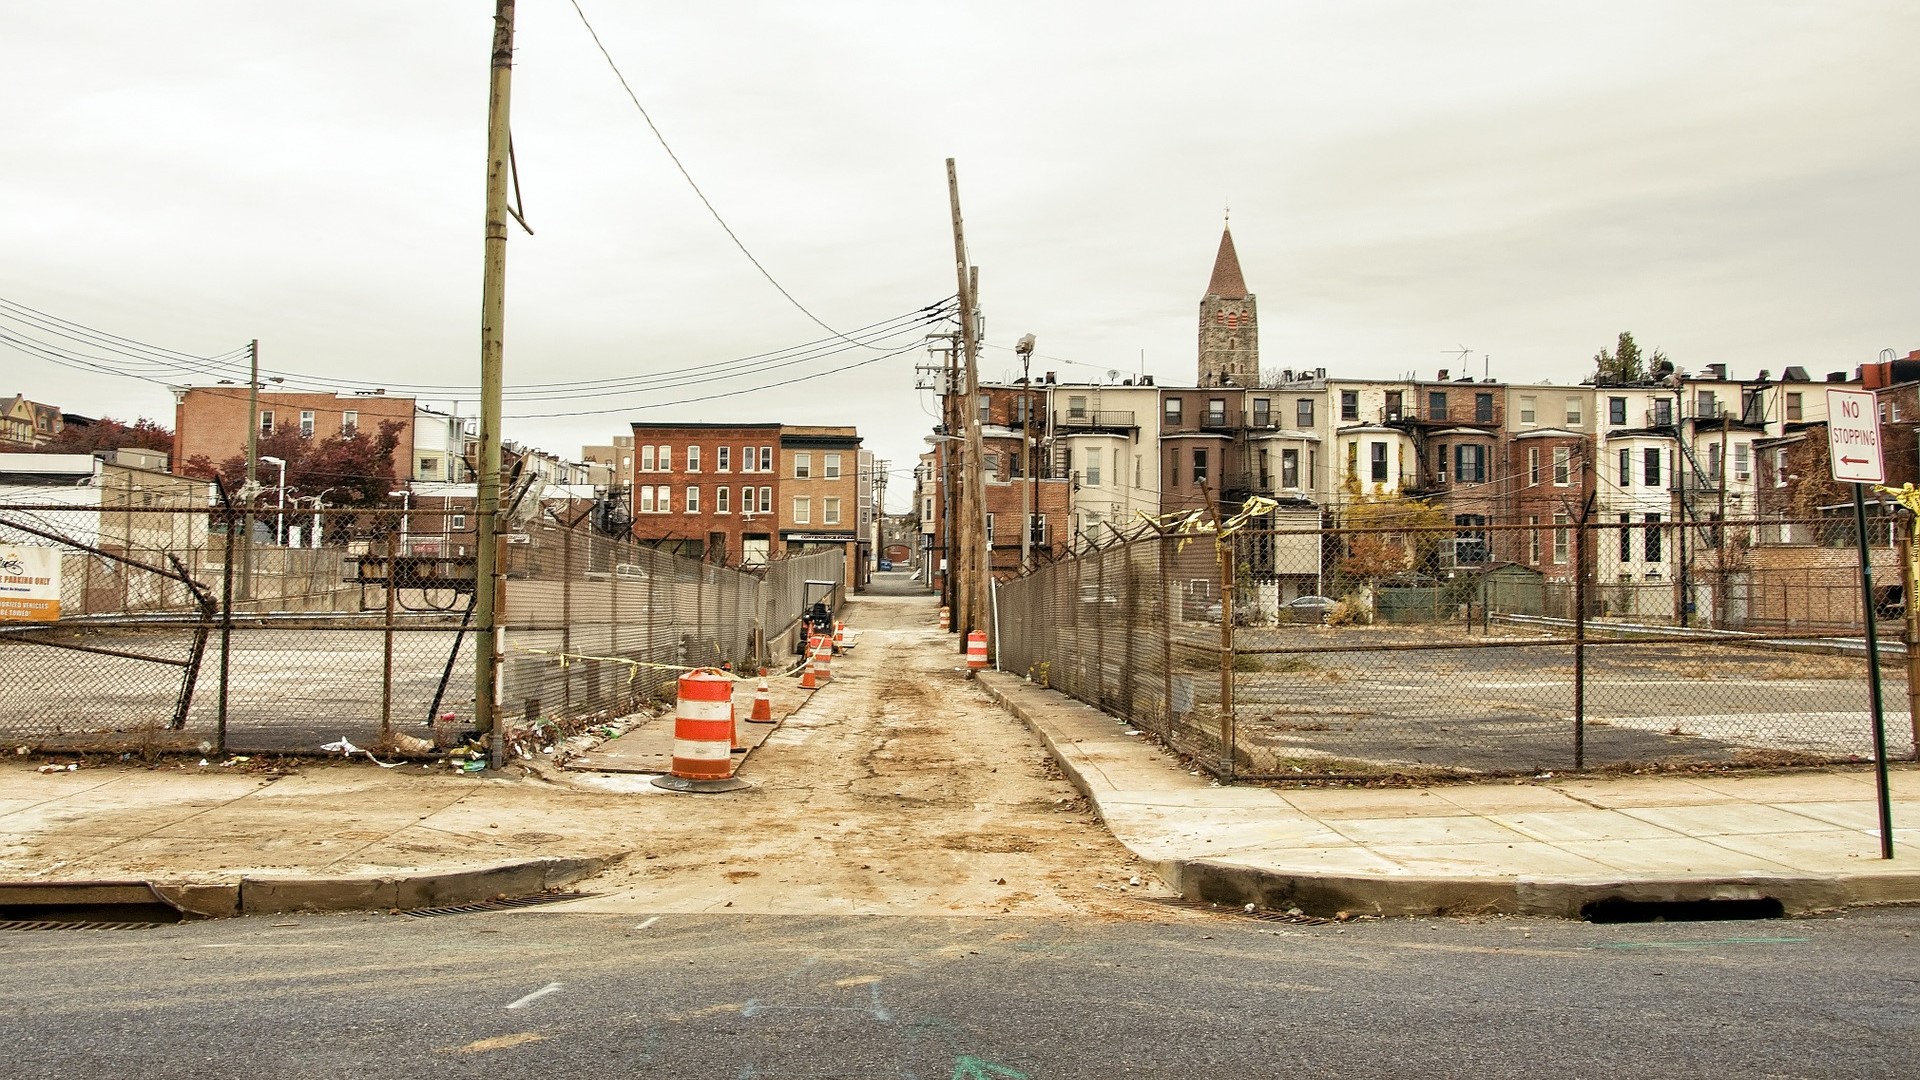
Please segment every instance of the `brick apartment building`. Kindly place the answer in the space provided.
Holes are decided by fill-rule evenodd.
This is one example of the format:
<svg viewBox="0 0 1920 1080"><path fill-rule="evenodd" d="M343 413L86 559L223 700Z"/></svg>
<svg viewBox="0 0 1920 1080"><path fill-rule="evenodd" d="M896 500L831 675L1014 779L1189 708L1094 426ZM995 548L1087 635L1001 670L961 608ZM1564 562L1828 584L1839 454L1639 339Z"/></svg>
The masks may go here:
<svg viewBox="0 0 1920 1080"><path fill-rule="evenodd" d="M853 427L785 425L780 430L779 473L781 481L779 535L782 552L791 555L826 549L842 549L846 559L845 581L858 587L865 579L865 561L860 558L859 512L860 500L859 458L861 439Z"/></svg>
<svg viewBox="0 0 1920 1080"><path fill-rule="evenodd" d="M376 433L383 422L394 421L403 425L394 458L395 481L405 483L416 477L415 433L416 399L375 393L343 395L262 389L258 394L259 430L263 437L291 427L318 441L350 429ZM205 457L215 465L246 451L249 422L249 394L243 385L175 388L175 437L172 469L181 474L195 457ZM422 476L421 479L442 480L446 476Z"/></svg>
<svg viewBox="0 0 1920 1080"><path fill-rule="evenodd" d="M758 565L779 553L781 425L775 424L674 423L632 423L633 467L630 501L632 539L723 564Z"/></svg>

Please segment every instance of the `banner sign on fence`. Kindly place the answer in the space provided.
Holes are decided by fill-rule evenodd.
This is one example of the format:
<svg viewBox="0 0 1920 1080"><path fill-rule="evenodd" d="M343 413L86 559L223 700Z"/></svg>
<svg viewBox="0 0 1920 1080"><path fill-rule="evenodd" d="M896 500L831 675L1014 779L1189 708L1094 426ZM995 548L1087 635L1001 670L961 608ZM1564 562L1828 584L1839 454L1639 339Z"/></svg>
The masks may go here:
<svg viewBox="0 0 1920 1080"><path fill-rule="evenodd" d="M60 574L61 550L54 547L0 546L0 621L52 622L59 620L61 591Z"/></svg>
<svg viewBox="0 0 1920 1080"><path fill-rule="evenodd" d="M1884 470L1876 395L1871 391L1828 389L1827 394L1831 475L1835 481L1884 484Z"/></svg>

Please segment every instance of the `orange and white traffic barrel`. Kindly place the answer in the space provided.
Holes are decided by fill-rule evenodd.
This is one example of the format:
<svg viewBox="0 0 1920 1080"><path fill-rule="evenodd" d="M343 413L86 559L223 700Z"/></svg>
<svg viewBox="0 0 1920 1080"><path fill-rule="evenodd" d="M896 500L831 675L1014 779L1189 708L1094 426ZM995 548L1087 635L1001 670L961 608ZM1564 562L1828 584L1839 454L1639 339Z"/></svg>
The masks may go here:
<svg viewBox="0 0 1920 1080"><path fill-rule="evenodd" d="M831 681L832 638L822 634L815 639L814 665L814 677L817 684L823 685Z"/></svg>
<svg viewBox="0 0 1920 1080"><path fill-rule="evenodd" d="M987 635L982 631L970 631L967 637L967 666L970 674L986 669L988 665L987 646Z"/></svg>
<svg viewBox="0 0 1920 1080"><path fill-rule="evenodd" d="M940 609L939 620L939 628L942 633L948 632L951 627L951 610L949 606L942 605Z"/></svg>
<svg viewBox="0 0 1920 1080"><path fill-rule="evenodd" d="M770 692L765 668L762 668L751 711L749 722L772 723Z"/></svg>
<svg viewBox="0 0 1920 1080"><path fill-rule="evenodd" d="M672 778L693 781L725 780L731 776L733 740L733 683L728 675L710 670L699 670L682 675L678 681L678 696L670 770Z"/></svg>

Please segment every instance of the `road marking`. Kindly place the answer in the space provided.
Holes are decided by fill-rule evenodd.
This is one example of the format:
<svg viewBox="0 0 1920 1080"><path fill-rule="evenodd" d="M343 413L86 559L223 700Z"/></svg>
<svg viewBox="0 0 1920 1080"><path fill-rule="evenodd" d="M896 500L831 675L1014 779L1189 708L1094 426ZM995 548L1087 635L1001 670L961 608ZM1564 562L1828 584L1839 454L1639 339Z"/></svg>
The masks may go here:
<svg viewBox="0 0 1920 1080"><path fill-rule="evenodd" d="M202 943L199 947L206 948L242 948L251 947L274 948L278 949L288 947L287 942L283 941L265 942ZM323 943L302 943L299 948L304 949L327 948L346 948L344 943Z"/></svg>
<svg viewBox="0 0 1920 1080"><path fill-rule="evenodd" d="M497 1050L544 1040L545 1036L535 1032L524 1032L479 1040L458 1048L453 1052L470 1054Z"/></svg>
<svg viewBox="0 0 1920 1080"><path fill-rule="evenodd" d="M549 984L522 997L504 1007L510 1010L518 1010L532 1003L561 989L562 983L555 982Z"/></svg>
<svg viewBox="0 0 1920 1080"><path fill-rule="evenodd" d="M636 930L646 930L659 921L660 917L656 915L648 918L640 924L635 927Z"/></svg>
<svg viewBox="0 0 1920 1080"><path fill-rule="evenodd" d="M1598 949L1676 948L1701 948L1719 945L1808 943L1811 939L1804 937L1732 937L1722 939L1695 941L1665 942L1619 942L1605 943L1590 947Z"/></svg>

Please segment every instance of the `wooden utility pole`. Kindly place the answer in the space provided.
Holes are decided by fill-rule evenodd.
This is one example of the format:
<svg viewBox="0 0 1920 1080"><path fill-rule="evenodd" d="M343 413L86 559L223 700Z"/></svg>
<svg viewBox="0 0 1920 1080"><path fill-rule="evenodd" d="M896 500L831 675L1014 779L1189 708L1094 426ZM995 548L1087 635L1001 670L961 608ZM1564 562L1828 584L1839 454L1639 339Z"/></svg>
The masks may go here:
<svg viewBox="0 0 1920 1080"><path fill-rule="evenodd" d="M961 321L961 339L965 364L961 408L966 432L962 482L964 513L956 523L961 540L961 561L965 569L960 577L961 624L967 631L986 631L988 573L984 499L983 454L978 405L977 270L970 265L966 249L954 158L946 159Z"/></svg>
<svg viewBox="0 0 1920 1080"><path fill-rule="evenodd" d="M503 642L500 631L498 593L504 584L501 562L501 432L505 269L508 213L510 92L515 0L496 0L489 97L481 356L481 388L477 490L476 587L475 618L478 630L475 670L475 726L491 733L491 759L495 769L505 764L504 725L500 723L498 694Z"/></svg>
<svg viewBox="0 0 1920 1080"><path fill-rule="evenodd" d="M249 420L245 469L245 482L242 489L245 509L244 521L237 523L229 519L229 531L238 523L244 526L245 535L242 595L250 600L254 594L254 550L251 542L253 523L252 510L257 494L257 470L259 423L258 391L259 387L259 351L257 339L252 339L248 348L250 370L249 383Z"/></svg>

